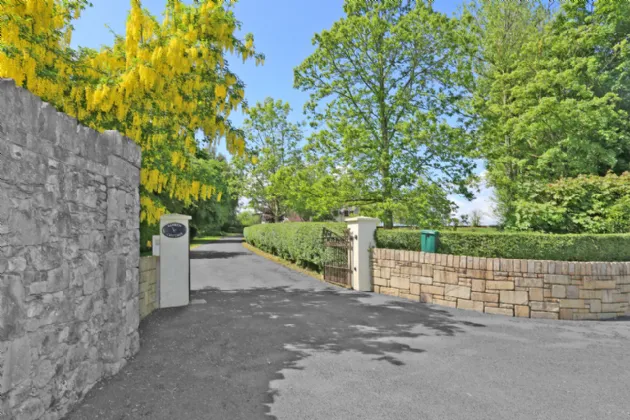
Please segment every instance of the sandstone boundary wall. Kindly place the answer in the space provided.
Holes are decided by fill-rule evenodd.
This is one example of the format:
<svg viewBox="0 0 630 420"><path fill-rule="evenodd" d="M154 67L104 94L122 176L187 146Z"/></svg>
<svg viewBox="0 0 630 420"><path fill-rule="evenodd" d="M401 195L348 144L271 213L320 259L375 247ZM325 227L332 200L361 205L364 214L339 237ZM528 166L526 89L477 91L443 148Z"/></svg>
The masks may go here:
<svg viewBox="0 0 630 420"><path fill-rule="evenodd" d="M445 306L508 316L571 320L598 320L630 315L630 262L594 263L482 258L385 249L372 249L372 276L374 292Z"/></svg>
<svg viewBox="0 0 630 420"><path fill-rule="evenodd" d="M140 318L141 320L152 313L158 307L157 294L159 270L159 257L155 256L140 257L140 273L139 296L139 304Z"/></svg>

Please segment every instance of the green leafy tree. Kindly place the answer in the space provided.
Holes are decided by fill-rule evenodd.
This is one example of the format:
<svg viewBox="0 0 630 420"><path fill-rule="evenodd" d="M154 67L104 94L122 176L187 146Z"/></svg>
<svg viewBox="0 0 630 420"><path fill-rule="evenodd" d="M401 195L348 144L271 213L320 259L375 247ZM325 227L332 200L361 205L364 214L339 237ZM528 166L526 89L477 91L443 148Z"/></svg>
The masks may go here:
<svg viewBox="0 0 630 420"><path fill-rule="evenodd" d="M470 223L472 227L480 227L482 219L483 219L484 213L483 211L476 209L478 210L473 210L470 215Z"/></svg>
<svg viewBox="0 0 630 420"><path fill-rule="evenodd" d="M526 196L515 204L515 228L519 230L532 230L555 233L630 233L630 173L625 173L620 176L610 173L606 176L584 175L573 178L562 179L551 184L542 185L536 183L525 186Z"/></svg>
<svg viewBox="0 0 630 420"><path fill-rule="evenodd" d="M380 216L387 227L391 227L397 215L408 215L411 207L423 195L418 195L426 185L438 186L445 192L458 192L470 196L466 186L474 168L473 163L465 157L470 148L468 121L458 113L464 93L461 87L466 81L467 62L459 59L460 53L455 22L432 9L431 2L407 0L346 0L344 4L345 17L335 23L332 28L315 35L313 42L317 50L295 70L295 87L312 94L306 108L317 131L310 139L309 150L319 156L329 175L324 178L325 182L339 187L329 191L337 202L361 207L361 212Z"/></svg>
<svg viewBox="0 0 630 420"><path fill-rule="evenodd" d="M241 225L241 226L246 227L252 226L261 223L261 216L251 211L248 210L238 213L237 218Z"/></svg>
<svg viewBox="0 0 630 420"><path fill-rule="evenodd" d="M534 182L552 182L561 178L587 174L605 175L609 170L619 174L630 168L630 128L628 114L630 107L630 47L627 40L630 30L630 3L616 0L568 0L555 7L549 7L550 2L529 0L521 1L481 0L473 4L462 20L470 30L476 53L473 60L475 78L471 89L474 93L474 108L480 119L479 130L481 155L487 159L488 179L497 191L498 209L507 227L515 225L516 202L524 197L524 185Z"/></svg>
<svg viewBox="0 0 630 420"><path fill-rule="evenodd" d="M191 174L203 182L211 182L216 188L216 193L210 200L197 199L189 203L172 196L167 192L152 195L152 200L164 207L170 212L190 215L192 218L190 222L191 232L203 234L218 234L223 230L223 226L237 223L236 214L236 208L238 204L238 197L230 193L229 182L233 175L233 171L226 159L220 156L213 156L202 150L198 150L196 154L191 160L190 166ZM146 249L153 235L159 235L159 225L151 225L143 221L140 228L141 236L141 249Z"/></svg>
<svg viewBox="0 0 630 420"><path fill-rule="evenodd" d="M288 103L267 98L264 102L258 104L248 110L248 116L244 124L244 129L247 146L244 159L235 158L234 164L238 174L233 183L233 187L240 195L249 199L251 207L257 212L261 214L266 221L273 222L281 222L288 212L287 193L284 187L286 183L286 178L291 176L299 168L301 160L301 151L299 144L303 138L302 128L300 124L288 121L291 109Z"/></svg>

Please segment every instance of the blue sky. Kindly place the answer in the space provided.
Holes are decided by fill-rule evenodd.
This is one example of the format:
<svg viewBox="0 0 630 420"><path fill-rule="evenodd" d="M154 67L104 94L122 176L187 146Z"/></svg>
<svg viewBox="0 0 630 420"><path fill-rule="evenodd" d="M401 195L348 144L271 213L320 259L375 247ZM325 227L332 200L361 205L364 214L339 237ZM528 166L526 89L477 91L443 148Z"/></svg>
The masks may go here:
<svg viewBox="0 0 630 420"><path fill-rule="evenodd" d="M289 102L293 108L292 117L297 120L303 119L302 108L308 98L307 94L293 89L293 69L312 53L313 47L311 41L314 34L328 28L343 15L343 0L239 0L235 10L236 16L243 24L242 33L254 33L256 49L266 55L265 65L257 67L253 62L242 63L238 58L230 60L231 69L246 83L246 97L250 105L263 100L268 96ZM126 18L129 8L130 0L92 0L93 6L84 11L80 20L75 23L73 45L98 48L102 45L111 45L113 41L113 32L124 35ZM463 213L468 213L474 208L481 208L487 212L489 191L484 190L480 196L481 200L470 203L458 197L453 197ZM434 4L437 9L447 13L453 13L462 2L458 0L436 0ZM142 4L155 15L161 16L166 0L143 0ZM240 124L244 118L239 114L233 114L231 118L236 125ZM225 147L219 146L220 152Z"/></svg>

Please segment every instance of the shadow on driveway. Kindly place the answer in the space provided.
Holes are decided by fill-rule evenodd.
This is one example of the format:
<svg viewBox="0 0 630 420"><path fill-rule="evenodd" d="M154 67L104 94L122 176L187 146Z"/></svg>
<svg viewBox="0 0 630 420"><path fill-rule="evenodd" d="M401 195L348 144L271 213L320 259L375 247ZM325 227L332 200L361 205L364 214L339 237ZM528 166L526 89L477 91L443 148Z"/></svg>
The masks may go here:
<svg viewBox="0 0 630 420"><path fill-rule="evenodd" d="M238 256L249 255L245 252L232 252L210 251L198 251L190 250L190 259L222 259L233 258Z"/></svg>
<svg viewBox="0 0 630 420"><path fill-rule="evenodd" d="M419 354L426 350L395 342L397 338L413 338L425 335L450 337L463 333L466 327L483 328L482 324L455 320L448 312L412 302L378 299L370 294L343 291L339 289L310 290L275 287L231 291L208 289L194 293L192 299L204 299L207 303L182 308L159 310L143 321L140 328L141 351L116 377L97 385L68 419L240 419L275 418L269 414L269 407L277 393L268 387L271 381L283 378L282 369L299 369L296 363L309 355L299 348L336 353L354 351L367 355L393 369L405 369L403 361L396 356L404 353Z"/></svg>

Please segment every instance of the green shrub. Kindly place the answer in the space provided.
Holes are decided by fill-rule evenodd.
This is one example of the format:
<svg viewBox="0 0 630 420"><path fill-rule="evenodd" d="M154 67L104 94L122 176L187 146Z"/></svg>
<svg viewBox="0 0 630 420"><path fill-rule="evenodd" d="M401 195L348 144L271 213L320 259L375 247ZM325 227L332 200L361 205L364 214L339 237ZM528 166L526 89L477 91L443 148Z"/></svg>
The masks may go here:
<svg viewBox="0 0 630 420"><path fill-rule="evenodd" d="M586 233L591 234L614 233L630 233L630 172L618 176L610 172L607 176L583 175L573 178L561 179L551 184L533 184L524 186L525 198L515 202L515 220L506 227L512 230L532 231L555 233Z"/></svg>
<svg viewBox="0 0 630 420"><path fill-rule="evenodd" d="M574 234L559 235L532 233L510 233L506 232L484 233L458 232L440 232L437 252L444 254L461 255L481 257L570 261L630 261L630 234L588 235L584 234L580 235ZM378 229L376 235L376 243L378 248L400 249L420 251L420 230L392 230Z"/></svg>
<svg viewBox="0 0 630 420"><path fill-rule="evenodd" d="M324 227L341 234L346 227L345 223L293 223L261 224L247 227L244 231L245 240L250 244L262 250L305 267L321 271L326 251L322 241L322 232Z"/></svg>

